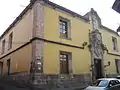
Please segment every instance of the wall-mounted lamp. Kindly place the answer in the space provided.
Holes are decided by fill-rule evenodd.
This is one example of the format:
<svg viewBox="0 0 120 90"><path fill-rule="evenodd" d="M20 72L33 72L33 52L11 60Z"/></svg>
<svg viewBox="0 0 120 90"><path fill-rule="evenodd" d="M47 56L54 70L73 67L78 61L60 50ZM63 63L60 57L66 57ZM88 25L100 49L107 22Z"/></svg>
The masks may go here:
<svg viewBox="0 0 120 90"><path fill-rule="evenodd" d="M87 44L87 42L84 42L82 45L84 48Z"/></svg>
<svg viewBox="0 0 120 90"><path fill-rule="evenodd" d="M104 67L106 67L110 66L111 62L109 60L107 65L104 65Z"/></svg>
<svg viewBox="0 0 120 90"><path fill-rule="evenodd" d="M94 64L91 64L90 67L89 71L90 70L91 72L94 66Z"/></svg>

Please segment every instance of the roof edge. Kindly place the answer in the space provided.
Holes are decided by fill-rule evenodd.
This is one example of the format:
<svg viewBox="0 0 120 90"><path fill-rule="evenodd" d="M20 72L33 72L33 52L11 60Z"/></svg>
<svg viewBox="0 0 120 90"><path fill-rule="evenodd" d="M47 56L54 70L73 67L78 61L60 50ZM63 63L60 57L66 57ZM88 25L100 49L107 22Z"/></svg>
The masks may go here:
<svg viewBox="0 0 120 90"><path fill-rule="evenodd" d="M100 26L100 27L105 29L108 30L109 30L109 32L116 34L118 36L119 36L117 32L103 25Z"/></svg>
<svg viewBox="0 0 120 90"><path fill-rule="evenodd" d="M75 12L64 7L52 2L48 0L42 0L47 4L53 6L55 8L57 8L66 12L72 15L82 19L88 22L90 20L87 19L83 16Z"/></svg>
<svg viewBox="0 0 120 90"><path fill-rule="evenodd" d="M8 27L3 33L0 37L0 41L6 33L12 28L13 28L16 23L20 20L21 20L21 19L24 15L33 5L37 0L31 0L29 4L28 3L28 7L27 5L26 7L19 15ZM56 8L58 8L73 15L78 17L88 22L89 20L85 18L85 17L80 15L80 14L74 12L66 8L52 2L48 0L40 0L38 1L43 1L48 4Z"/></svg>
<svg viewBox="0 0 120 90"><path fill-rule="evenodd" d="M20 20L21 20L21 19L25 14L32 6L34 3L31 3L27 6L26 7L19 15L8 27L3 33L0 37L0 41L6 33L12 28L13 28L16 23Z"/></svg>
<svg viewBox="0 0 120 90"><path fill-rule="evenodd" d="M37 0L31 0L30 2L26 7L19 15L8 27L3 33L0 37L0 41L6 33L8 33L11 28L13 28L16 23L20 20L21 20L21 19L29 9L31 9L33 5L36 1L39 1ZM50 5L56 8L58 8L66 12L71 14L72 15L82 19L86 21L87 22L90 20L88 19L83 16L81 16L81 15L66 8L52 2L48 0L38 0L40 1L44 1L45 3ZM101 26L101 27L106 29L112 32L113 33L114 33L119 36L118 33L111 29L102 25Z"/></svg>

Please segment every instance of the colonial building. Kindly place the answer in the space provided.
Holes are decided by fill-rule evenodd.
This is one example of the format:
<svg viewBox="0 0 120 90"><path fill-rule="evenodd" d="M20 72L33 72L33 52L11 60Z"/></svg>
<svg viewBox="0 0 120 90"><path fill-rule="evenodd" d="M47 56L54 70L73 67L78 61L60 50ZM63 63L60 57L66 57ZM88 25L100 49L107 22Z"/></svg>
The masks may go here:
<svg viewBox="0 0 120 90"><path fill-rule="evenodd" d="M24 9L21 13L0 37L0 75L20 75L22 76L27 74L32 76L35 84L41 84L52 86L52 85L56 88L64 86L65 87L76 87L88 83L89 81L97 79L102 77L118 75L120 72L120 37L118 33L102 25L101 20L96 11L92 9L86 15L82 16L74 12L47 0L31 0L30 4Z"/></svg>

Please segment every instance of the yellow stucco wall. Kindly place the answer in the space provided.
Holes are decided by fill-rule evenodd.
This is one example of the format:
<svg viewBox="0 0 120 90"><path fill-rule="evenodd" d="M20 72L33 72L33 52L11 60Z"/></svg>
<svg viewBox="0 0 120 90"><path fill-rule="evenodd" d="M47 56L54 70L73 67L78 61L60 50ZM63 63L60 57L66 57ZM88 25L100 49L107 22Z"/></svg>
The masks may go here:
<svg viewBox="0 0 120 90"><path fill-rule="evenodd" d="M113 33L108 30L106 30L103 28L104 29L100 29L100 30L102 37L103 42L107 47L110 53L119 54L120 56L120 46L119 48L120 44L120 36L117 35ZM113 50L113 48L112 37L115 37L117 40L118 51Z"/></svg>
<svg viewBox="0 0 120 90"><path fill-rule="evenodd" d="M103 44L106 45L107 48L109 53L116 54L120 55L120 46L119 48L120 44L120 37L114 33L110 32L111 31L104 29L106 28L101 28L99 31L101 32ZM108 74L116 74L117 73L116 68L115 58L116 59L120 59L120 56L112 55L106 53L108 52L105 52L104 55L104 64L107 65L110 60L110 66L106 67L105 70L106 70L105 73ZM118 51L113 50L113 48L112 37L118 38L117 39L117 41Z"/></svg>
<svg viewBox="0 0 120 90"><path fill-rule="evenodd" d="M57 11L54 9L46 7L44 7L44 38L47 39L54 41L60 42L67 43L74 45L82 46L83 41L84 42L88 42L89 40L88 36L90 24L89 24L85 22L81 19L79 20L76 16L76 18L72 16L69 14L63 12L63 13L59 11ZM71 39L73 40L68 40L62 39L60 38L59 27L59 16L63 17L69 20L70 20L71 25L70 26L71 30L70 28L71 32Z"/></svg>
<svg viewBox="0 0 120 90"><path fill-rule="evenodd" d="M31 44L28 45L20 49L9 55L2 59L1 60L3 63L3 73L5 73L7 69L7 60L10 59L11 60L10 71L11 73L18 72L25 72L23 71L28 72L30 68L30 64L32 57L31 59L32 52L31 48Z"/></svg>
<svg viewBox="0 0 120 90"><path fill-rule="evenodd" d="M88 36L90 24L89 24L81 19L76 17L71 16L71 15L64 12L47 7L44 7L44 37L45 39L57 42L73 45L77 46L81 46L82 47L83 42L87 42L89 45L89 40ZM78 74L84 74L89 73L91 61L91 58L90 53L87 47L84 49L75 48L62 45L47 43L45 43L44 46L44 63L43 67L44 69L44 73L51 74L57 74L61 71L58 70L60 69L59 62L59 53L60 51L64 51L71 52L72 54L72 65L73 73ZM69 20L70 20L71 40L62 39L60 38L59 29L59 16L60 16Z"/></svg>
<svg viewBox="0 0 120 90"><path fill-rule="evenodd" d="M108 65L109 60L110 62L110 66L106 67L105 69L105 73L108 74L116 74L117 73L116 68L115 58L116 59L120 59L120 56L110 55L105 52L104 57L104 64L107 65Z"/></svg>
<svg viewBox="0 0 120 90"><path fill-rule="evenodd" d="M14 50L24 44L28 42L29 42L32 37L33 22L33 10L31 9L29 10L28 11L24 16L23 16L21 20L17 22L13 28L12 27L10 31L9 29L9 32L3 36L3 37L0 41L0 48L2 48L2 40L6 39L4 40L6 40L5 47L5 53L1 55L0 55L0 57L1 57L10 52ZM12 31L13 33L13 40L12 49L8 50L8 46L9 36L11 33ZM0 53L1 54L1 50L3 49L0 49Z"/></svg>
<svg viewBox="0 0 120 90"><path fill-rule="evenodd" d="M11 55L8 55L7 54L15 50L26 43L30 41L30 39L32 39L33 22L33 9L29 9L27 13L26 11L26 14L16 23L14 27L9 30L3 37L0 41L0 48L2 48L2 42L5 38L6 43L5 41L5 53L3 54L1 54L2 49L0 49L0 58L4 56L5 56L6 57L2 58L0 61L4 62L3 63L3 70L4 74L6 71L7 65L6 67L7 63L7 60L10 59L11 59L11 63L10 68L11 73L15 72L28 71L29 71L30 67L30 62L32 58L32 52L31 48L32 50L31 44L28 45L15 52L10 54ZM8 49L8 46L9 36L11 33L12 32L13 34L13 38L12 47L9 51ZM4 55L7 55L7 56L6 56Z"/></svg>
<svg viewBox="0 0 120 90"><path fill-rule="evenodd" d="M89 39L88 34L89 36L89 30L91 27L91 25L90 24L85 22L81 19L79 18L73 17L69 14L59 10L58 9L56 10L52 8L48 7L45 6L44 9L44 29L44 38L48 40L64 43L78 46L82 46L83 41L84 42L88 42L89 45ZM65 51L72 52L72 56L73 72L74 73L80 74L81 73L90 73L89 68L90 70L91 58L90 53L88 48L86 47L84 50L80 49L72 48L65 46L63 46L55 44L45 43L44 48L44 73L59 73L59 51L61 50ZM108 30L104 30L107 28L100 28L99 30L101 33L103 42L107 47L110 53L116 54L120 54L120 47L119 49L120 43L120 37L113 33ZM71 40L61 39L59 33L59 16L66 18L71 21ZM105 53L104 56L104 65L108 64L108 60L109 62L110 60L111 64L109 67L105 68L106 72L104 73L111 74L116 74L116 70L115 59L120 59L120 57L118 56L112 55ZM118 41L118 52L115 51L111 48L113 48L112 43L112 36L116 37ZM54 21L53 19L54 17ZM46 56L48 57L45 57Z"/></svg>
<svg viewBox="0 0 120 90"><path fill-rule="evenodd" d="M90 61L91 63L90 59L90 55L88 51L89 50L84 50L76 48L64 46L50 43L45 43L44 46L44 60L43 64L44 68L43 66L44 72L46 74L59 74L60 72L60 67L59 52L62 51L71 52L72 54L72 69L74 74L85 74L89 73L90 67Z"/></svg>

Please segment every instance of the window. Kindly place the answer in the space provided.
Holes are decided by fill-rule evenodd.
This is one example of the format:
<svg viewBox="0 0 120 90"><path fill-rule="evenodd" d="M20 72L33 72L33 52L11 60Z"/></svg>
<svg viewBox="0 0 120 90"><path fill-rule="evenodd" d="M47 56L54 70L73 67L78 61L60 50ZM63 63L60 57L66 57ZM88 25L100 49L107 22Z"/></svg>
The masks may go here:
<svg viewBox="0 0 120 90"><path fill-rule="evenodd" d="M2 75L3 71L3 62L0 62L0 75Z"/></svg>
<svg viewBox="0 0 120 90"><path fill-rule="evenodd" d="M115 85L120 84L120 82L117 80L111 80L109 83L109 87L111 87Z"/></svg>
<svg viewBox="0 0 120 90"><path fill-rule="evenodd" d="M71 73L71 68L72 70L71 65L71 60L72 62L71 57L71 53L66 52L62 52L61 50L60 55L60 73L63 74L67 74Z"/></svg>
<svg viewBox="0 0 120 90"><path fill-rule="evenodd" d="M10 61L12 60L8 59L7 62L7 71L6 72L8 76L10 73Z"/></svg>
<svg viewBox="0 0 120 90"><path fill-rule="evenodd" d="M120 73L120 60L119 59L115 59L116 69L116 71L119 75Z"/></svg>
<svg viewBox="0 0 120 90"><path fill-rule="evenodd" d="M9 41L8 45L8 49L9 51L12 47L13 35L13 34L12 32L9 36Z"/></svg>
<svg viewBox="0 0 120 90"><path fill-rule="evenodd" d="M93 86L104 87L106 87L108 85L109 81L107 80L97 80L97 82L95 82Z"/></svg>
<svg viewBox="0 0 120 90"><path fill-rule="evenodd" d="M3 40L2 43L2 55L5 51L5 40Z"/></svg>
<svg viewBox="0 0 120 90"><path fill-rule="evenodd" d="M60 37L66 39L66 38L70 38L70 29L69 31L70 27L69 29L70 23L70 21L64 18L60 17L59 20L59 25L60 33Z"/></svg>
<svg viewBox="0 0 120 90"><path fill-rule="evenodd" d="M118 50L117 45L117 39L114 37L112 37L113 49L114 50Z"/></svg>

